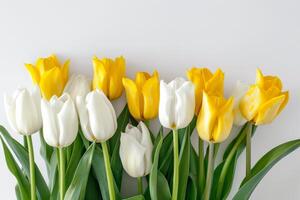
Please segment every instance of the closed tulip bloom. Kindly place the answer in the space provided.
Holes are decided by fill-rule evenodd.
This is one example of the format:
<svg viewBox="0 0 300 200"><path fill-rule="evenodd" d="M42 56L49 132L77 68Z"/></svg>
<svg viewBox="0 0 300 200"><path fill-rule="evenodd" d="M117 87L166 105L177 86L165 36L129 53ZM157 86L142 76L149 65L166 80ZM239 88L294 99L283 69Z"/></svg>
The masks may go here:
<svg viewBox="0 0 300 200"><path fill-rule="evenodd" d="M55 55L52 55L46 58L39 58L36 62L35 66L32 64L25 64L26 67L31 76L32 79L35 84L38 84L41 90L43 97L47 99L48 100L54 95L59 96L61 95L68 80L69 66L70 61L68 59L62 66L59 62Z"/></svg>
<svg viewBox="0 0 300 200"><path fill-rule="evenodd" d="M267 124L272 122L284 108L288 102L289 96L288 91L282 91L282 85L281 81L278 77L274 76L264 76L258 68L257 72L256 83L252 85L243 97L240 103L240 108L241 112L245 118L249 121L253 121L256 125Z"/></svg>
<svg viewBox="0 0 300 200"><path fill-rule="evenodd" d="M143 122L140 122L137 127L131 126L133 125L128 124L124 133L121 134L120 143L120 156L122 163L123 167L128 174L132 177L136 178L145 176L149 174L151 169L152 163L152 152L153 146L150 135L149 131Z"/></svg>
<svg viewBox="0 0 300 200"><path fill-rule="evenodd" d="M136 75L135 81L131 80L127 78L123 78L123 84L125 88L126 94L129 110L132 116L137 120L149 120L154 118L158 116L159 98L159 76L156 70L151 77L147 72L138 72Z"/></svg>
<svg viewBox="0 0 300 200"><path fill-rule="evenodd" d="M102 90L107 97L111 100L112 100L116 99L122 95L123 90L122 79L125 75L126 66L124 57L119 57L115 58L115 60L108 58L99 59L95 56L93 59L94 76L93 77L93 90L98 89Z"/></svg>
<svg viewBox="0 0 300 200"><path fill-rule="evenodd" d="M199 135L201 139L211 143L219 143L225 140L229 136L233 123L234 118L233 109L233 99L232 97L227 100L222 96L211 96L204 92L203 95L203 99L202 108L198 117L197 122L197 130Z"/></svg>
<svg viewBox="0 0 300 200"><path fill-rule="evenodd" d="M77 97L77 107L79 115L82 130L85 136L89 141L104 142L111 138L114 134L117 128L117 123L116 114L114 109L111 103L104 93L100 90L96 90L88 93L86 97Z"/></svg>
<svg viewBox="0 0 300 200"><path fill-rule="evenodd" d="M4 95L4 99L5 109L8 120L13 129L17 132L23 135L30 135L38 131L42 128L42 121L40 103L41 98L40 93L38 87L34 87L33 91L30 92L26 89L19 89L15 92L13 96Z"/></svg>
<svg viewBox="0 0 300 200"><path fill-rule="evenodd" d="M69 80L64 90L64 93L66 93L70 94L73 100L76 101L76 97L78 96L82 96L85 97L91 90L91 82L86 76L82 75L73 75Z"/></svg>
<svg viewBox="0 0 300 200"><path fill-rule="evenodd" d="M76 108L70 95L68 94L63 94L60 98L54 96L48 101L42 98L41 105L42 114L43 122L43 132L44 138L47 144L54 147L60 147L58 148L66 147L73 143L76 138L78 130L78 117L76 112Z"/></svg>
<svg viewBox="0 0 300 200"><path fill-rule="evenodd" d="M160 94L159 115L159 119L162 125L167 128L175 130L186 127L191 121L193 119L195 107L195 91L194 86L191 81L187 81L182 78L177 78L167 84L163 81L160 82Z"/></svg>
<svg viewBox="0 0 300 200"><path fill-rule="evenodd" d="M203 94L204 90L207 94L212 95L221 96L223 95L224 81L224 73L219 69L213 74L209 69L205 68L196 68L194 67L187 71L187 76L190 81L192 81L195 86L195 100L196 98L195 114L198 115L200 111L202 104Z"/></svg>

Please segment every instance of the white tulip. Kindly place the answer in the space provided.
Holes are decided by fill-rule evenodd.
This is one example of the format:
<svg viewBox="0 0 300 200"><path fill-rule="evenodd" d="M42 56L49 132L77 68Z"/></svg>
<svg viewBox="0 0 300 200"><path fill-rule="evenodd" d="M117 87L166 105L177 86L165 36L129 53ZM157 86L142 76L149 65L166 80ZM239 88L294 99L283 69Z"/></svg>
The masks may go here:
<svg viewBox="0 0 300 200"><path fill-rule="evenodd" d="M91 81L85 76L80 74L78 75L72 75L72 76L67 83L65 89L64 88L64 93L66 93L70 94L73 100L76 101L76 97L78 96L82 96L84 97L90 92L91 88Z"/></svg>
<svg viewBox="0 0 300 200"><path fill-rule="evenodd" d="M81 127L84 134L86 138L90 141L102 142L106 141L113 136L117 128L117 120L115 111L111 103L103 92L99 90L95 90L87 94L86 98L82 97L77 97L77 108L79 115Z"/></svg>
<svg viewBox="0 0 300 200"><path fill-rule="evenodd" d="M127 125L125 132L121 134L120 143L120 156L122 163L123 167L128 174L132 177L136 178L145 176L149 174L151 169L152 163L152 154L153 146L148 128L147 128L143 122L140 122L136 128L130 124Z"/></svg>
<svg viewBox="0 0 300 200"><path fill-rule="evenodd" d="M186 127L190 123L194 116L195 104L195 99L194 86L191 81L187 81L182 78L176 78L168 84L161 80L160 87L160 94L159 115L159 119L162 125L167 128L174 129L178 129Z"/></svg>
<svg viewBox="0 0 300 200"><path fill-rule="evenodd" d="M76 138L78 130L78 117L76 112L76 108L70 95L68 94L63 94L59 99L55 96L52 97L49 102L42 98L41 105L43 124L43 132L44 138L47 144L54 147L66 147L73 143Z"/></svg>
<svg viewBox="0 0 300 200"><path fill-rule="evenodd" d="M31 93L26 89L19 89L15 92L13 96L4 95L4 101L6 113L9 122L13 129L17 132L23 135L30 135L38 131L42 128L42 121L40 103L41 96L39 89L36 85Z"/></svg>
<svg viewBox="0 0 300 200"><path fill-rule="evenodd" d="M241 126L245 124L247 120L244 118L241 112L239 107L240 105L240 101L245 94L248 90L249 89L249 85L246 84L241 82L242 81L237 81L237 82L233 90L232 95L233 96L235 101L234 102L234 124L237 126Z"/></svg>

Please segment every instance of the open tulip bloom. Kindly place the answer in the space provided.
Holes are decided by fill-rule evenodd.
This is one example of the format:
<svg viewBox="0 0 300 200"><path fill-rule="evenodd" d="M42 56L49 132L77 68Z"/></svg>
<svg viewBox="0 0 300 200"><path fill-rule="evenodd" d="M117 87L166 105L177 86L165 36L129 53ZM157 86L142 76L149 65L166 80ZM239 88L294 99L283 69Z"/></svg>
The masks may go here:
<svg viewBox="0 0 300 200"><path fill-rule="evenodd" d="M251 162L251 138L258 126L272 123L288 104L289 95L288 91L284 91L281 80L275 76L266 76L257 69L256 82L251 85L238 82L230 97L224 94L224 74L220 68L213 72L206 68L192 68L187 71L187 79L176 78L169 83L160 80L157 70L151 75L145 72L137 72L134 81L125 76L125 59L121 57L100 59L96 57L92 58L93 72L92 80L84 75L72 75L69 80L69 60L61 65L55 55L44 58L39 58L35 64L25 64L35 85L31 92L26 89L18 89L12 96L4 95L4 105L8 121L13 131L24 137L24 144L18 143L4 127L0 126L1 140L7 165L17 181L15 192L18 200L75 200L91 199L118 200L122 199L121 190L126 191L130 184L122 185L122 179L124 170L130 177L137 179L138 194L128 199L133 200L154 199L171 200L225 200L231 191L239 156L246 150L246 174L233 200L248 200L255 188L269 170L282 158L300 146L300 139L287 142L274 148L267 153L252 167ZM34 151L32 139L40 131L40 152L46 164L48 181L46 181L34 160ZM127 104L118 117L111 102L122 95L124 88ZM231 135L233 124L239 127L239 132L225 148L225 153L219 151L219 146ZM158 133L154 134L145 124L158 116L161 125ZM196 128L199 142L198 153L191 144L190 137ZM220 163L215 168L215 158L222 153ZM172 133L163 135L163 127ZM203 148L207 144L207 151ZM143 185L143 181L149 183Z"/></svg>

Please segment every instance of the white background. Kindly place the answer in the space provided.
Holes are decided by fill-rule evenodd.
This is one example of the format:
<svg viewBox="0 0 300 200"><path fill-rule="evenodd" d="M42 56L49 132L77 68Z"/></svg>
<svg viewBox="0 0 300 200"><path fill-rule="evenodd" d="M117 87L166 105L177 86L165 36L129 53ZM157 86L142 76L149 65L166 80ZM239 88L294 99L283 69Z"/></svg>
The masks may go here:
<svg viewBox="0 0 300 200"><path fill-rule="evenodd" d="M234 83L238 79L251 84L255 79L255 68L260 67L265 74L275 74L280 76L286 89L290 90L291 97L288 105L279 117L270 125L260 127L253 139L253 161L255 162L267 151L278 144L300 137L298 127L300 115L300 81L299 77L300 69L300 51L299 0L264 0L190 1L108 1L5 1L1 0L0 5L0 67L1 71L0 86L0 96L5 92L11 93L18 85L31 86L31 80L22 63L26 62L33 63L37 57L56 53L61 60L71 58L71 72L82 73L91 76L92 72L91 58L94 54L100 57L124 55L127 60L127 75L132 77L136 71L140 70L152 72L156 68L160 73L161 78L169 80L177 76L185 76L186 69L192 66L206 66L215 71L218 67L222 68L226 77L226 92L228 96ZM264 200L269 199L300 199L300 150L294 152L275 166L259 185L252 195L252 199ZM0 155L0 189L1 199L15 199L14 190L15 180L7 169L1 146ZM239 161L234 188L236 190L244 174L244 154ZM0 98L0 123L8 126L4 112L2 98ZM34 139L36 151L38 155L38 135ZM40 166L45 169L41 158L37 155L37 161ZM135 188L128 188L125 193L130 194L134 193ZM135 182L131 178L125 181ZM15 134L15 138L22 138Z"/></svg>

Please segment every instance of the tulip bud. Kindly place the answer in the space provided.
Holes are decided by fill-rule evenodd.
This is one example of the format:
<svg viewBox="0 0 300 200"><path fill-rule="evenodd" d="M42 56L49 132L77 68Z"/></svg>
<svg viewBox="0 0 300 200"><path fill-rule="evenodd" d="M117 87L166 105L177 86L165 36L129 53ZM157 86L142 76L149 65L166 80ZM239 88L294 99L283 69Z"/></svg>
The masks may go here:
<svg viewBox="0 0 300 200"><path fill-rule="evenodd" d="M81 127L84 134L86 138L90 141L103 142L107 140L113 136L117 128L117 123L116 114L114 109L111 103L103 92L99 90L95 90L87 94L85 98L81 96L77 97L77 107L79 115Z"/></svg>
<svg viewBox="0 0 300 200"><path fill-rule="evenodd" d="M42 114L43 122L43 132L44 138L47 144L54 147L66 147L73 143L76 138L78 130L78 117L76 112L76 108L74 104L70 95L68 94L64 94L59 98L53 96L50 100L50 102L42 98L41 105Z"/></svg>
<svg viewBox="0 0 300 200"><path fill-rule="evenodd" d="M145 176L149 174L152 164L152 152L153 146L148 128L147 128L143 122L140 122L137 127L128 124L125 131L126 132L121 134L120 143L120 156L122 163L123 167L128 174L132 177L136 178Z"/></svg>
<svg viewBox="0 0 300 200"><path fill-rule="evenodd" d="M64 93L68 93L72 97L73 101L76 101L76 97L78 96L82 96L84 97L90 92L91 88L91 82L86 76L82 75L78 74L80 75L73 75L69 80L64 90Z"/></svg>
<svg viewBox="0 0 300 200"><path fill-rule="evenodd" d="M5 95L4 100L5 108L7 117L10 124L15 131L23 135L30 135L38 131L42 128L42 121L40 103L41 96L40 95L40 91L36 85L30 94L27 89L18 89L12 97Z"/></svg>
<svg viewBox="0 0 300 200"><path fill-rule="evenodd" d="M161 81L160 86L160 94L159 115L159 119L162 125L167 128L174 129L178 129L186 127L190 123L194 116L195 104L195 97L194 86L191 81L186 81L181 78L177 78L167 84L163 81Z"/></svg>
<svg viewBox="0 0 300 200"><path fill-rule="evenodd" d="M233 99L232 97L227 100L222 96L210 96L204 92L203 95L203 105L197 120L197 130L200 137L203 140L214 143L219 143L225 140L230 134L233 123L234 116L233 113Z"/></svg>
<svg viewBox="0 0 300 200"><path fill-rule="evenodd" d="M233 90L232 95L234 98L234 123L236 126L240 126L244 125L247 121L243 115L242 114L240 110L240 102L242 98L245 94L249 88L249 85L245 84L240 81L237 81L236 85Z"/></svg>
<svg viewBox="0 0 300 200"><path fill-rule="evenodd" d="M289 94L288 91L282 91L282 85L281 81L278 77L274 76L264 76L258 68L257 72L256 83L252 85L246 93L241 100L240 105L240 109L243 116L249 121L253 121L256 125L267 124L272 122L279 114L283 110L287 103L289 98Z"/></svg>

